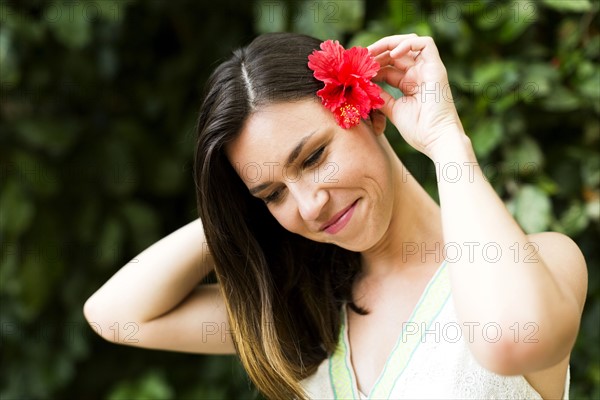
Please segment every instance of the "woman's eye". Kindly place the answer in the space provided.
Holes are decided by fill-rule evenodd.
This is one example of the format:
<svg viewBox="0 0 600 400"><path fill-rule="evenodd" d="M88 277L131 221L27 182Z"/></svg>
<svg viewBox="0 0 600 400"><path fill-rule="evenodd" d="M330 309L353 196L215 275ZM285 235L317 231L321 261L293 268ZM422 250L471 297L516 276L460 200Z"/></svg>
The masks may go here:
<svg viewBox="0 0 600 400"><path fill-rule="evenodd" d="M317 163L325 149L325 147L321 147L321 148L311 155L304 163L304 167L308 167L313 165Z"/></svg>
<svg viewBox="0 0 600 400"><path fill-rule="evenodd" d="M304 162L303 167L309 167L317 163L320 159L325 149L325 146L323 146L314 153ZM262 199L266 204L279 201L281 198L281 190L276 190L266 197Z"/></svg>
<svg viewBox="0 0 600 400"><path fill-rule="evenodd" d="M273 192L268 196L263 199L263 201L267 204L271 202L275 202L279 199L280 195L280 191L278 190L277 190Z"/></svg>

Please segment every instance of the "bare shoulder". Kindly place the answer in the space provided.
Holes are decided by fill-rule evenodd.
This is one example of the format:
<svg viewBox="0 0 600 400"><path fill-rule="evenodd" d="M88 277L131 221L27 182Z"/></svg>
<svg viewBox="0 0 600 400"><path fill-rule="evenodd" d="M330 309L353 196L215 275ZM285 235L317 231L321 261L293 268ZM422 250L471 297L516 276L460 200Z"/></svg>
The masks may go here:
<svg viewBox="0 0 600 400"><path fill-rule="evenodd" d="M542 259L565 294L574 298L579 306L579 316L581 317L587 296L588 280L588 273L585 258L577 244L569 236L556 232L542 232L528 235L528 240L536 250L534 256ZM525 374L525 379L545 398L563 398L563 393L565 389L565 380L570 359L570 353L565 358L556 364L545 369Z"/></svg>
<svg viewBox="0 0 600 400"><path fill-rule="evenodd" d="M533 234L527 236L529 242L534 246L536 253L544 262L557 282L566 294L574 298L579 306L580 313L582 313L587 295L588 281L588 273L585 258L577 244L567 235L557 232L542 232Z"/></svg>

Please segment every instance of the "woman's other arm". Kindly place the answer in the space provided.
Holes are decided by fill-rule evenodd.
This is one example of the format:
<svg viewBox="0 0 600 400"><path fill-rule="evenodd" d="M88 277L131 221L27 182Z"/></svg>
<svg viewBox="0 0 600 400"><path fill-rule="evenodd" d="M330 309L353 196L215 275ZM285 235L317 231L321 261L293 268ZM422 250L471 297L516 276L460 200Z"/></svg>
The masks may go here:
<svg viewBox="0 0 600 400"><path fill-rule="evenodd" d="M85 317L94 330L103 338L114 343L148 348L197 353L234 354L235 350L229 334L229 327L225 305L217 284L198 285L213 268L214 263L209 253L201 220L196 219L147 248L118 271L86 301L83 310Z"/></svg>
<svg viewBox="0 0 600 400"><path fill-rule="evenodd" d="M409 34L384 38L368 47L383 67L380 78L403 91L405 95L397 100L384 91L385 105L381 108L410 145L425 154L435 163L442 220L445 256L449 262L453 297L462 331L474 356L481 365L501 375L522 375L552 367L568 358L577 338L587 292L587 267L582 252L572 240L562 233L544 232L527 235L513 217L484 174L477 160L470 138L466 135L455 108L446 71L432 38ZM487 323L497 328L498 337L488 336Z"/></svg>

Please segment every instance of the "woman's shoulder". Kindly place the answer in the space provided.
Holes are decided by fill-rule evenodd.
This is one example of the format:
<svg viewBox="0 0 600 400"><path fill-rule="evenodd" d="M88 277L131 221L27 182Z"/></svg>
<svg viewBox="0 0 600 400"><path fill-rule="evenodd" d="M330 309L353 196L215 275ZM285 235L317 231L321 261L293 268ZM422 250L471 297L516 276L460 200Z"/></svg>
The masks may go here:
<svg viewBox="0 0 600 400"><path fill-rule="evenodd" d="M528 255L536 258L539 256L550 270L555 279L556 283L563 289L563 293L575 300L581 312L583 310L587 295L588 279L587 265L583 253L576 243L567 235L557 232L541 232L527 235L528 243L532 246Z"/></svg>

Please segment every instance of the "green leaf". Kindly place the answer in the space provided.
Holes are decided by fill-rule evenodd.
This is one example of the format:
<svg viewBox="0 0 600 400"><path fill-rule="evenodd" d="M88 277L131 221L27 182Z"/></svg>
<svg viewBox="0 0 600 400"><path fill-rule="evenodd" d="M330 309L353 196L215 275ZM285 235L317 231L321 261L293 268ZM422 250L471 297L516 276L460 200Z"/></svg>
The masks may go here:
<svg viewBox="0 0 600 400"><path fill-rule="evenodd" d="M152 370L134 382L127 381L120 383L111 390L108 396L108 400L130 400L134 399L139 400L169 400L174 398L174 391L160 372Z"/></svg>
<svg viewBox="0 0 600 400"><path fill-rule="evenodd" d="M597 189L600 185L600 155L594 151L593 153L587 154L581 159L582 165L582 177L584 184L590 188L595 188Z"/></svg>
<svg viewBox="0 0 600 400"><path fill-rule="evenodd" d="M514 216L516 215L516 205L514 199L509 199L504 202L505 205L510 214Z"/></svg>
<svg viewBox="0 0 600 400"><path fill-rule="evenodd" d="M542 3L548 7L562 12L584 12L592 10L592 3L588 0L542 0Z"/></svg>
<svg viewBox="0 0 600 400"><path fill-rule="evenodd" d="M472 91L486 100L488 103L498 99L501 96L510 92L511 85L518 83L519 77L518 67L515 62L507 61L493 61L475 67L473 76Z"/></svg>
<svg viewBox="0 0 600 400"><path fill-rule="evenodd" d="M422 16L424 11L420 9L419 3L409 0L396 0L388 2L389 12L389 17L396 29L402 29L409 25L411 25Z"/></svg>
<svg viewBox="0 0 600 400"><path fill-rule="evenodd" d="M485 87L491 84L497 84L503 80L502 78L507 66L504 62L500 61L493 61L477 66L473 74L473 79L475 82L474 86L478 93L482 93Z"/></svg>
<svg viewBox="0 0 600 400"><path fill-rule="evenodd" d="M18 175L30 190L37 195L44 197L49 197L55 195L60 191L61 185L61 181L53 164L50 164L40 157L35 157L32 153L16 150L13 155L13 166Z"/></svg>
<svg viewBox="0 0 600 400"><path fill-rule="evenodd" d="M544 109L550 111L571 111L575 110L580 107L580 102L578 97L570 90L562 86L558 86L554 88L553 93L543 100L541 104Z"/></svg>
<svg viewBox="0 0 600 400"><path fill-rule="evenodd" d="M585 54L586 58L590 59L597 58L600 54L600 35L597 34L590 38L589 39L588 41L585 45Z"/></svg>
<svg viewBox="0 0 600 400"><path fill-rule="evenodd" d="M577 71L578 85L578 92L584 96L595 102L600 102L600 66L587 60L579 64Z"/></svg>
<svg viewBox="0 0 600 400"><path fill-rule="evenodd" d="M191 174L182 168L182 163L170 155L158 155L153 166L149 171L152 171L148 184L155 193L162 195L172 195L178 192L184 184L184 182L188 183L191 178Z"/></svg>
<svg viewBox="0 0 600 400"><path fill-rule="evenodd" d="M564 230L564 233L569 236L575 236L577 235L586 228L589 222L588 216L584 207L579 201L573 201L568 209L562 214L560 218L560 222Z"/></svg>
<svg viewBox="0 0 600 400"><path fill-rule="evenodd" d="M537 21L538 17L537 6L530 0L514 0L507 7L508 16L500 30L499 39L503 42L509 42L514 40L518 37L532 24Z"/></svg>
<svg viewBox="0 0 600 400"><path fill-rule="evenodd" d="M124 235L122 224L120 221L113 217L108 219L103 227L99 237L99 241L96 258L99 265L106 268L114 267L116 263L120 261L120 258Z"/></svg>
<svg viewBox="0 0 600 400"><path fill-rule="evenodd" d="M342 39L345 32L350 32L358 30L362 26L364 17L364 0L353 0L349 1L345 0L318 0L316 1L305 1L297 3L297 13L293 18L293 28L294 32L307 34L324 40L329 39Z"/></svg>
<svg viewBox="0 0 600 400"><path fill-rule="evenodd" d="M475 126L471 138L473 146L478 157L487 157L498 145L502 141L503 135L503 127L501 123L498 119L494 118L495 119L485 119Z"/></svg>
<svg viewBox="0 0 600 400"><path fill-rule="evenodd" d="M565 199L577 197L581 195L582 184L581 179L581 166L579 162L571 158L564 157L560 163L551 165L552 179L557 183L559 190L556 195Z"/></svg>
<svg viewBox="0 0 600 400"><path fill-rule="evenodd" d="M559 189L557 183L549 177L547 175L541 174L540 174L535 181L535 183L538 187L549 195L553 195L557 193Z"/></svg>
<svg viewBox="0 0 600 400"><path fill-rule="evenodd" d="M121 138L112 137L105 143L104 152L104 159L107 161L102 170L103 174L103 180L106 188L111 194L123 196L130 194L135 189L138 184L138 179L137 169L131 151L130 143Z"/></svg>
<svg viewBox="0 0 600 400"><path fill-rule="evenodd" d="M325 22L328 18L331 23L339 22L341 24L339 29L345 32L355 31L361 28L363 24L365 13L365 7L364 0L354 0L350 1L346 0L337 0L333 1L330 0L322 2L324 6L325 16L322 17ZM331 6L337 3L337 6ZM339 17L337 14L339 9Z"/></svg>
<svg viewBox="0 0 600 400"><path fill-rule="evenodd" d="M20 269L21 297L23 317L29 320L36 318L47 302L52 295L55 284L62 273L65 266L63 249L59 247L58 243L50 238L50 242L31 244L26 248Z"/></svg>
<svg viewBox="0 0 600 400"><path fill-rule="evenodd" d="M2 262L0 264L0 295L4 295L16 297L22 285L18 278L20 265L20 254L22 245L17 241L9 241L3 240L0 248L1 252L0 254Z"/></svg>
<svg viewBox="0 0 600 400"><path fill-rule="evenodd" d="M85 199L75 212L76 214L74 228L79 238L81 243L94 243L97 238L97 233L96 228L100 223L100 211L101 207L99 199L93 196L83 198Z"/></svg>
<svg viewBox="0 0 600 400"><path fill-rule="evenodd" d="M462 19L459 24L460 31L456 40L453 41L452 46L456 57L460 59L464 57L468 57L470 52L473 47L475 38L474 33L468 23L463 20Z"/></svg>
<svg viewBox="0 0 600 400"><path fill-rule="evenodd" d="M3 28L7 28L8 32L14 33L15 37L28 42L38 43L45 37L46 29L44 22L34 18L33 16L21 11L22 10L17 11L8 3L2 3L1 12L1 20L3 24ZM0 45L0 52L6 49L1 46Z"/></svg>
<svg viewBox="0 0 600 400"><path fill-rule="evenodd" d="M428 21L421 21L410 27L409 32L413 32L418 35L421 36L432 36L433 32L431 26L426 22Z"/></svg>
<svg viewBox="0 0 600 400"><path fill-rule="evenodd" d="M373 43L383 37L379 34L368 31L362 31L352 37L348 44L348 47L358 46L365 47Z"/></svg>
<svg viewBox="0 0 600 400"><path fill-rule="evenodd" d="M569 18L565 18L561 21L557 31L558 49L565 51L564 56L564 64L572 63L576 65L581 61L581 43L582 37L581 23L579 18L571 17Z"/></svg>
<svg viewBox="0 0 600 400"><path fill-rule="evenodd" d="M523 229L527 234L545 231L550 224L552 215L551 203L546 193L535 186L531 185L523 185L517 193L514 200L515 204L515 217Z"/></svg>
<svg viewBox="0 0 600 400"><path fill-rule="evenodd" d="M18 236L27 230L32 222L35 210L35 205L31 196L27 193L19 182L15 179L8 179L3 186L0 196L0 231L14 237Z"/></svg>
<svg viewBox="0 0 600 400"><path fill-rule="evenodd" d="M261 0L256 2L255 2L253 7L254 13L255 28L260 33L278 32L285 31L290 12L290 6L282 2L274 2L270 0Z"/></svg>
<svg viewBox="0 0 600 400"><path fill-rule="evenodd" d="M515 109L511 116L508 120L504 120L504 124L503 124L506 135L511 138L516 138L520 137L524 135L526 131L525 118L523 114Z"/></svg>
<svg viewBox="0 0 600 400"><path fill-rule="evenodd" d="M585 205L585 211L588 217L597 223L599 222L600 218L600 194L599 196L597 192Z"/></svg>
<svg viewBox="0 0 600 400"><path fill-rule="evenodd" d="M486 7L477 14L475 21L477 28L484 30L491 30L498 27L506 20L508 13L507 7L496 2L488 2Z"/></svg>
<svg viewBox="0 0 600 400"><path fill-rule="evenodd" d="M61 155L70 149L75 143L79 129L76 123L72 121L50 119L50 118L25 119L17 122L15 128L20 140L33 147L45 150L52 155Z"/></svg>
<svg viewBox="0 0 600 400"><path fill-rule="evenodd" d="M434 13L429 16L429 25L436 34L436 36L440 36L449 39L457 40L461 42L465 39L461 35L464 31L462 28L465 22L460 19L454 18L443 18L438 15L438 13Z"/></svg>
<svg viewBox="0 0 600 400"><path fill-rule="evenodd" d="M560 79L560 74L557 68L548 63L535 62L527 65L523 65L524 71L524 75L522 81L519 86L518 96L525 101L532 99L546 96L552 94Z"/></svg>
<svg viewBox="0 0 600 400"><path fill-rule="evenodd" d="M583 145L587 148L595 148L600 140L600 120L595 118L591 118L584 122L584 126Z"/></svg>
<svg viewBox="0 0 600 400"><path fill-rule="evenodd" d="M504 147L504 160L507 165L520 176L532 176L537 174L543 170L545 161L543 153L536 141L529 137L525 136L517 143Z"/></svg>
<svg viewBox="0 0 600 400"><path fill-rule="evenodd" d="M92 1L90 5L86 5L88 9L85 15L92 21L101 19L105 21L118 24L124 19L123 17L124 9L132 0L124 0L116 2L112 1L103 0L101 1Z"/></svg>
<svg viewBox="0 0 600 400"><path fill-rule="evenodd" d="M21 75L18 66L18 57L17 52L14 51L14 47L12 42L13 38L12 32L4 26L0 28L0 81L3 85L2 90L4 92L9 84L16 85L19 81ZM2 10L1 12L6 12L6 10ZM6 6L3 3L2 7Z"/></svg>
<svg viewBox="0 0 600 400"><path fill-rule="evenodd" d="M140 202L130 201L123 205L121 210L130 228L131 237L134 242L134 244L136 251L140 251L159 239L159 220L155 212L148 206Z"/></svg>
<svg viewBox="0 0 600 400"><path fill-rule="evenodd" d="M80 2L67 2L63 3L57 2L53 2L44 9L44 19L49 28L53 31L58 40L66 46L73 49L80 49L86 46L92 40L91 23L94 17L91 13L95 12Z"/></svg>
<svg viewBox="0 0 600 400"><path fill-rule="evenodd" d="M182 398L189 399L200 399L223 400L229 400L230 398L227 393L227 389L223 387L219 386L211 386L205 387L204 385L195 388L189 392L185 394Z"/></svg>

